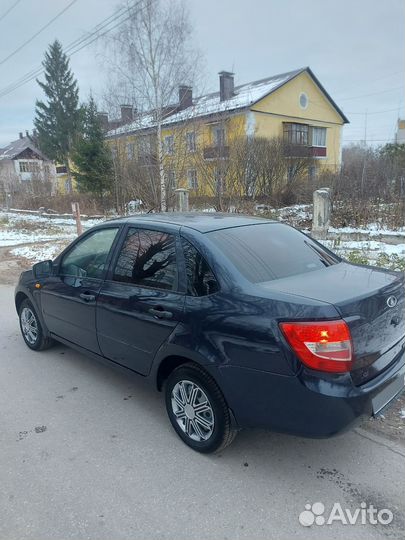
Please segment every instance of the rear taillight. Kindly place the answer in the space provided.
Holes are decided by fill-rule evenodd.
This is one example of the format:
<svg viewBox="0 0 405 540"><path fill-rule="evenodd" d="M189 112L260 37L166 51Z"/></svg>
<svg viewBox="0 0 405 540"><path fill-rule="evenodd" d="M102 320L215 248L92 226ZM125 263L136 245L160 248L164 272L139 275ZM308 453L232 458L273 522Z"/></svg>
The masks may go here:
<svg viewBox="0 0 405 540"><path fill-rule="evenodd" d="M321 371L340 373L350 371L352 364L352 348L350 331L347 325L343 320L338 321L314 322L286 322L280 323L280 327L287 341L302 362L307 366L313 369Z"/></svg>

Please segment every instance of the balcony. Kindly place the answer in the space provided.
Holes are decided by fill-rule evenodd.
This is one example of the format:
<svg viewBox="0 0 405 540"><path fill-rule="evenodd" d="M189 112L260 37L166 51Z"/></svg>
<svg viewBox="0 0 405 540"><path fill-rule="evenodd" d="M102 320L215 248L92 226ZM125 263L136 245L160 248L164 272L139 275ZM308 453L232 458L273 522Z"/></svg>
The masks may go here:
<svg viewBox="0 0 405 540"><path fill-rule="evenodd" d="M303 158L327 158L327 148L322 146L317 146L285 144L284 149L284 157Z"/></svg>
<svg viewBox="0 0 405 540"><path fill-rule="evenodd" d="M203 155L204 159L208 160L221 159L225 159L229 158L229 146L208 146L203 148Z"/></svg>
<svg viewBox="0 0 405 540"><path fill-rule="evenodd" d="M149 152L151 153L145 153L138 156L138 165L141 166L151 166L156 165L157 161L157 157L156 153Z"/></svg>

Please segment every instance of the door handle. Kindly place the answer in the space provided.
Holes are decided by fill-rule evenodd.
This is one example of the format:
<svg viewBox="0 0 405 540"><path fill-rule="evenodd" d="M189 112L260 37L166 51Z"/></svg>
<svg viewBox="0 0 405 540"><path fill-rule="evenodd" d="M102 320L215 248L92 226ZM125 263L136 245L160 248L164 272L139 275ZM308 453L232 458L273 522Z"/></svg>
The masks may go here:
<svg viewBox="0 0 405 540"><path fill-rule="evenodd" d="M96 296L94 294L88 293L81 293L80 292L79 297L86 302L93 302L96 300Z"/></svg>
<svg viewBox="0 0 405 540"><path fill-rule="evenodd" d="M156 318L161 319L170 319L173 317L173 313L169 311L165 311L164 309L160 307L155 307L157 308L151 308L147 311Z"/></svg>

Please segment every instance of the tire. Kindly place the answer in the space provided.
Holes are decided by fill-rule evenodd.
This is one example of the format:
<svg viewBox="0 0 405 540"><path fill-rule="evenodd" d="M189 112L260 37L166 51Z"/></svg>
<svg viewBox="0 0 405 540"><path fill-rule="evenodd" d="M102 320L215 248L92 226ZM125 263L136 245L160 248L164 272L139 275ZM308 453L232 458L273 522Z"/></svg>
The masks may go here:
<svg viewBox="0 0 405 540"><path fill-rule="evenodd" d="M236 435L236 430L232 427L230 412L224 397L216 382L204 369L193 363L187 363L176 368L168 377L165 387L165 397L168 416L173 427L181 439L192 449L202 453L207 453L219 452L231 443Z"/></svg>
<svg viewBox="0 0 405 540"><path fill-rule="evenodd" d="M19 320L21 333L25 343L30 349L38 351L47 349L53 345L53 340L45 336L43 328L40 322L35 309L32 304L27 298L21 304L19 308Z"/></svg>

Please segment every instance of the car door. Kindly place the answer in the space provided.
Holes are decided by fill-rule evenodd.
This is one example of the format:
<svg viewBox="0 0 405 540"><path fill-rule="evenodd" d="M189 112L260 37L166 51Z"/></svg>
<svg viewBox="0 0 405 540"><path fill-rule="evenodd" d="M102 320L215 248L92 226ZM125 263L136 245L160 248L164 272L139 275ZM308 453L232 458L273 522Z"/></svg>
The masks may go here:
<svg viewBox="0 0 405 540"><path fill-rule="evenodd" d="M149 373L153 359L158 349L169 337L177 325L182 320L185 294L178 290L177 236L163 231L129 227L116 257L108 279L102 284L97 303L97 330L99 345L104 356L139 373L145 375Z"/></svg>
<svg viewBox="0 0 405 540"><path fill-rule="evenodd" d="M57 336L76 344L92 352L100 353L97 339L95 322L96 302L112 249L119 227L112 226L94 230L78 240L62 257L56 269L55 274L46 280L41 289L41 307L44 319L49 331Z"/></svg>

